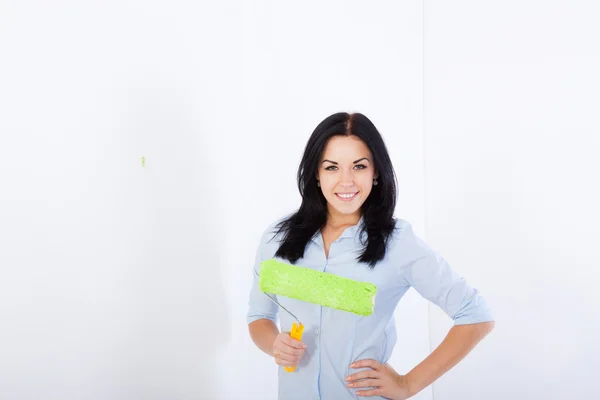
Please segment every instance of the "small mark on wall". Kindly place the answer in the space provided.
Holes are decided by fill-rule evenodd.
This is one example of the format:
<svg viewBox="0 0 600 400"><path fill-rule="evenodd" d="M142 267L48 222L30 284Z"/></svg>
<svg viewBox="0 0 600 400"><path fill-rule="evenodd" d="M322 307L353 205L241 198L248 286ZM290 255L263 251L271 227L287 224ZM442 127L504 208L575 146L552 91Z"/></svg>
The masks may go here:
<svg viewBox="0 0 600 400"><path fill-rule="evenodd" d="M141 163L142 167L145 167L145 158L143 155L141 158Z"/></svg>

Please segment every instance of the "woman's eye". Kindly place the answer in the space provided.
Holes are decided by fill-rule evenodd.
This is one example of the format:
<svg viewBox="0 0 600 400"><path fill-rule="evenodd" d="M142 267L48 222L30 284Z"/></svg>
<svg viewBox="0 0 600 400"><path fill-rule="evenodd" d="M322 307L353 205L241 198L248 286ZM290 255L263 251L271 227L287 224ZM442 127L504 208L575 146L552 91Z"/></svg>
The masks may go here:
<svg viewBox="0 0 600 400"><path fill-rule="evenodd" d="M338 167L336 166L329 166L324 168L328 171L333 171L338 169ZM357 164L359 165L354 166L354 169L363 169L367 168L367 166L362 164Z"/></svg>

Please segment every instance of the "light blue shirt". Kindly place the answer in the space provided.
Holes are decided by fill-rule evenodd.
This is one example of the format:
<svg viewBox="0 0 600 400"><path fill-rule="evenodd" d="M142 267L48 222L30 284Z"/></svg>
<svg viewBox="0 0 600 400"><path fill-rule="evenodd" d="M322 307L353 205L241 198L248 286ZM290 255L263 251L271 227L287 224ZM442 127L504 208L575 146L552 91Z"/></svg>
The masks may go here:
<svg viewBox="0 0 600 400"><path fill-rule="evenodd" d="M348 228L330 245L329 257L325 257L322 234L318 231L307 245L304 256L295 265L335 274L352 279L374 283L377 287L374 310L370 316L362 316L278 295L276 299L305 325L302 341L307 345L305 353L295 372L287 372L280 366L278 372L278 400L341 400L362 398L353 394L360 389L348 388L343 378L359 370L348 367L353 361L371 358L385 364L389 360L396 342L394 311L401 298L412 287L422 296L437 305L453 320L455 325L476 323L493 320L490 310L483 297L460 276L452 270L443 258L416 235L408 222L398 219L395 232L390 238L385 258L372 269L356 260L362 246L358 234L362 218L357 225ZM278 323L282 331L290 331L294 318L282 310L259 289L260 262L273 258L281 240L280 236L273 238L274 222L263 233L256 256L253 273L254 279L250 292L247 319L248 323L261 319L268 319ZM383 397L369 397L374 400ZM289 261L275 258L283 262Z"/></svg>

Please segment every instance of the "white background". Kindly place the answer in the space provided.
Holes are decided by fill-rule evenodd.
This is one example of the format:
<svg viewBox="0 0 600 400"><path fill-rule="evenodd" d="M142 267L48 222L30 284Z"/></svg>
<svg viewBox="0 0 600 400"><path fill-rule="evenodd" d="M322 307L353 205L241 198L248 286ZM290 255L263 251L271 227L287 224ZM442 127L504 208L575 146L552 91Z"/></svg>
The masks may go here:
<svg viewBox="0 0 600 400"><path fill-rule="evenodd" d="M52 2L0 1L0 322L0 399L275 399L276 365L250 342L244 317L258 237L267 224L300 204L294 175L307 138L321 119L336 111L362 111L374 121L386 139L399 180L398 216L405 219L489 300L498 320L496 330L462 363L415 399L593 399L600 389L597 335L599 296L595 294L599 263L593 254L598 234L599 109L600 31L592 2L505 2L501 5L473 2L287 2ZM399 372L407 372L443 339L451 321L410 290L397 311L399 343L391 361Z"/></svg>
<svg viewBox="0 0 600 400"><path fill-rule="evenodd" d="M600 26L597 22L600 7L591 1L505 1L501 3L426 1L425 5L424 68L424 121L426 188L426 239L449 259L453 266L484 292L494 311L498 324L486 343L472 353L470 359L439 380L434 389L434 400L475 399L599 399L600 383L597 376L600 371L600 295L596 292L600 278L597 248L600 237L600 174L600 119ZM447 330L448 320L433 306L431 320L432 345L438 345Z"/></svg>

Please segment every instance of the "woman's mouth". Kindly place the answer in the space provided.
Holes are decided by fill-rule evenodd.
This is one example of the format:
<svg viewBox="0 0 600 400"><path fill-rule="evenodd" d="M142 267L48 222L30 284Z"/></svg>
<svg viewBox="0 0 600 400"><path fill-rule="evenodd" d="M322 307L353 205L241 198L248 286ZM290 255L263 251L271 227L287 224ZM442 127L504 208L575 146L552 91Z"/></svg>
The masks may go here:
<svg viewBox="0 0 600 400"><path fill-rule="evenodd" d="M357 196L358 192L351 192L349 193L335 193L336 197L342 201L346 202L350 202L351 201Z"/></svg>

